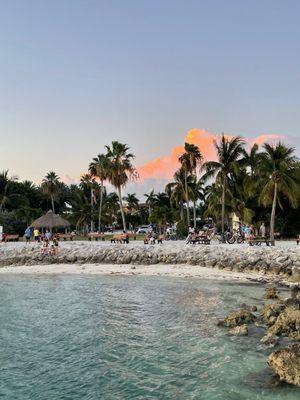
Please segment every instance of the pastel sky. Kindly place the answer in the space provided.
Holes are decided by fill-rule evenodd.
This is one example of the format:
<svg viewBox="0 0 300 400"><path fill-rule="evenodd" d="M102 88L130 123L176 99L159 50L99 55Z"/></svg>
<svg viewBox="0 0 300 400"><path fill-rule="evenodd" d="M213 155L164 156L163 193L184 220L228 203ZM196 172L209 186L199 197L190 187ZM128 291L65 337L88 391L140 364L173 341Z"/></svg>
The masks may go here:
<svg viewBox="0 0 300 400"><path fill-rule="evenodd" d="M54 170L67 182L77 181L80 175L86 171L89 161L114 139L128 143L136 155L136 161L142 180L127 190L143 193L149 189L162 187L176 166L176 158L185 140L197 143L207 157L212 156L212 139L224 131L227 135L242 135L251 143L265 139L277 140L283 135L284 140L300 149L300 2L296 0L205 0L146 0L8 0L0 0L1 9L0 18L0 170L9 169L12 174L39 182L49 170Z"/></svg>

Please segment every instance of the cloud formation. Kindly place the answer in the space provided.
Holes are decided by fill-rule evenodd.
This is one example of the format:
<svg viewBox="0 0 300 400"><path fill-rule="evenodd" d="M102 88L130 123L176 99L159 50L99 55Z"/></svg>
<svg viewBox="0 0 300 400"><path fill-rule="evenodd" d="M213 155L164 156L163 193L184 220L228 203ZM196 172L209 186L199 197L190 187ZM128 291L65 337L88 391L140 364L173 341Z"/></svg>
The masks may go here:
<svg viewBox="0 0 300 400"><path fill-rule="evenodd" d="M159 180L170 179L173 177L174 173L179 166L178 159L184 150L184 145L180 146L177 146L172 149L168 155L158 157L148 162L139 168L138 170L141 181L144 181L148 179L155 179ZM218 139L219 136L211 132L201 129L194 128L188 132L184 139L184 141L198 146L206 160L214 160L216 155L214 145L214 141ZM284 137L280 135L273 135L263 134L255 138L245 138L246 142L251 146L255 143L260 145L267 141L278 140Z"/></svg>

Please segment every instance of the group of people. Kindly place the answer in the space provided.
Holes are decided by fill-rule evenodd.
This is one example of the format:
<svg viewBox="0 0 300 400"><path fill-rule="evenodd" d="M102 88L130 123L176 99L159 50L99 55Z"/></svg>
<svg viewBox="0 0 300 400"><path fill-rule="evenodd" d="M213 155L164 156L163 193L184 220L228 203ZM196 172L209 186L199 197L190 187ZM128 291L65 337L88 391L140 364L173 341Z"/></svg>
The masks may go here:
<svg viewBox="0 0 300 400"><path fill-rule="evenodd" d="M266 236L266 227L264 222L262 222L258 230L254 225L241 224L237 230L233 232L228 230L227 234L231 236L234 235L238 235L241 239L240 243L251 240L253 237L258 236L265 238ZM205 229L199 230L196 228L189 226L188 233L186 240L187 244L192 242L195 238L200 236L209 238L210 239L216 236L220 237L215 228L209 229Z"/></svg>
<svg viewBox="0 0 300 400"><path fill-rule="evenodd" d="M41 246L40 251L41 255L54 255L58 254L59 250L59 236L58 234L54 234L50 231L47 229L45 233L44 232L40 232L38 228L33 229L33 230L29 227L27 227L25 231L25 240L28 245L31 241L32 236L35 243L37 243L41 244Z"/></svg>

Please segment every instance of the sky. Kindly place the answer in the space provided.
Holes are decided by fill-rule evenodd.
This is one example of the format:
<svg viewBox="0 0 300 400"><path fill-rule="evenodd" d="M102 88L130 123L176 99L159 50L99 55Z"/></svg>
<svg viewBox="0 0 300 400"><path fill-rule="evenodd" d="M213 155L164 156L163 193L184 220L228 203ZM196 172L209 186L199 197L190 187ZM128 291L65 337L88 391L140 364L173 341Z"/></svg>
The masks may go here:
<svg viewBox="0 0 300 400"><path fill-rule="evenodd" d="M104 145L116 140L127 143L136 156L135 163L139 170L141 179L126 190L141 194L153 188L161 190L176 168L176 161L185 141L197 143L206 157L213 157L212 140L222 133L244 136L249 145L256 141L281 139L297 148L300 156L300 1L254 0L189 0L118 0L0 0L0 170L9 169L11 175L40 182L48 171L53 170L67 183L78 181L81 174L85 172L91 159L104 150Z"/></svg>

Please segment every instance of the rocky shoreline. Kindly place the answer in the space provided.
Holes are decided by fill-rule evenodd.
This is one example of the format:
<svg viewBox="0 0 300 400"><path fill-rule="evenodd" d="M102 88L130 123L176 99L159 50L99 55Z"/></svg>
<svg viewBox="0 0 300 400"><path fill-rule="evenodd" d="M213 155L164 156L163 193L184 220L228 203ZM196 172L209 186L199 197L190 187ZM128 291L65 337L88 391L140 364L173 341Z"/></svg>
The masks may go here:
<svg viewBox="0 0 300 400"><path fill-rule="evenodd" d="M266 332L259 342L268 348L280 347L269 354L267 362L269 366L275 374L274 385L283 382L300 387L300 289L294 286L291 291L291 297L286 299L282 299L279 292L276 287L266 287L264 298L266 302L260 311L254 304L253 306L241 305L239 310L232 312L222 320L218 321L217 325L225 328L229 328L229 334L239 336L248 336L249 332L248 328L249 324L255 326L259 329L263 328ZM270 303L268 300L275 301Z"/></svg>
<svg viewBox="0 0 300 400"><path fill-rule="evenodd" d="M145 245L141 243L115 244L96 242L92 243L82 242L61 242L58 255L41 255L40 245L19 243L1 244L0 249L0 267L27 265L72 264L110 264L153 265L159 264L172 265L189 265L213 268L220 270L227 270L241 273L246 272L252 272L259 275L275 277L280 281L288 281L293 283L300 284L300 248L295 247L250 247L246 245L233 246L227 245L187 245L183 242L169 242L162 245Z"/></svg>

